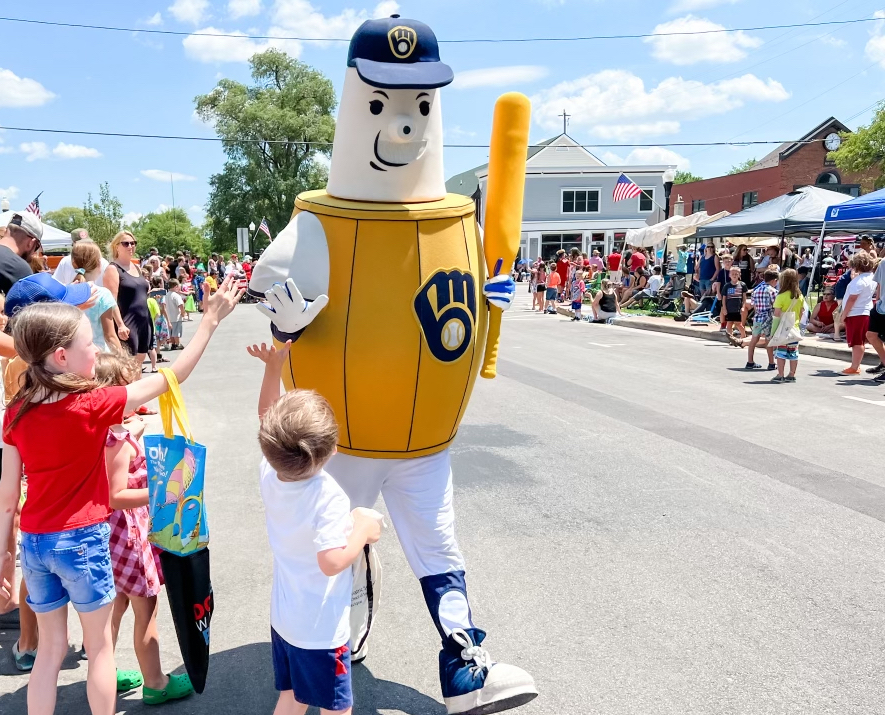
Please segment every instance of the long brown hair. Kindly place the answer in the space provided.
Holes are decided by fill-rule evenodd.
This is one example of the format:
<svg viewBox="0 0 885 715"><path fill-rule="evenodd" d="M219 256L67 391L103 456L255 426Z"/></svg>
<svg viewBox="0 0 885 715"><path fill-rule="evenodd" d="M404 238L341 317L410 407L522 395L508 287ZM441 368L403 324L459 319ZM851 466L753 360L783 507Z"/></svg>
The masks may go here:
<svg viewBox="0 0 885 715"><path fill-rule="evenodd" d="M801 295L799 288L799 279L797 271L793 269L785 269L780 273L779 282L779 294L789 292L792 299L798 299Z"/></svg>
<svg viewBox="0 0 885 715"><path fill-rule="evenodd" d="M100 267L101 263L101 251L98 245L88 239L83 239L74 244L71 254L71 260L72 266L76 269L83 269L86 273L90 273Z"/></svg>
<svg viewBox="0 0 885 715"><path fill-rule="evenodd" d="M22 381L22 386L7 408L20 407L5 433L12 429L27 411L49 394L58 393L67 394L88 392L97 386L94 380L72 373L52 373L46 367L45 362L57 349L70 347L81 324L83 313L73 306L61 303L44 302L27 306L15 315L12 322L12 333L18 355L28 366Z"/></svg>

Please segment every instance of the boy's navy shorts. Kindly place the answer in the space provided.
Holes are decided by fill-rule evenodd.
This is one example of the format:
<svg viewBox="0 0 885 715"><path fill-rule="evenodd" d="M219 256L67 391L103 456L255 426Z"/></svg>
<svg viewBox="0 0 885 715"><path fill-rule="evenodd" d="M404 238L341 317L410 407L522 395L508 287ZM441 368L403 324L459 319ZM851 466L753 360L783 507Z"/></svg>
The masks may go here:
<svg viewBox="0 0 885 715"><path fill-rule="evenodd" d="M351 654L348 646L327 650L307 650L288 644L272 627L271 632L272 654L276 691L293 690L296 702L333 711L344 710L353 706L351 679Z"/></svg>

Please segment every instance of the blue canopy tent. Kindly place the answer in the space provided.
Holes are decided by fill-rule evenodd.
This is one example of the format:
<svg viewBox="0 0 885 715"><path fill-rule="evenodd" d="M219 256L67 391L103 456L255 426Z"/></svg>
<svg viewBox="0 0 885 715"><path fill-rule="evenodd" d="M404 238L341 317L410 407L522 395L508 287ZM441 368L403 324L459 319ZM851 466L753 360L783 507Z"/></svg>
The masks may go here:
<svg viewBox="0 0 885 715"><path fill-rule="evenodd" d="M814 265L818 268L824 242L824 237L828 234L839 234L854 235L860 233L885 233L885 188L878 191L858 197L828 208L826 213L818 242L816 247Z"/></svg>

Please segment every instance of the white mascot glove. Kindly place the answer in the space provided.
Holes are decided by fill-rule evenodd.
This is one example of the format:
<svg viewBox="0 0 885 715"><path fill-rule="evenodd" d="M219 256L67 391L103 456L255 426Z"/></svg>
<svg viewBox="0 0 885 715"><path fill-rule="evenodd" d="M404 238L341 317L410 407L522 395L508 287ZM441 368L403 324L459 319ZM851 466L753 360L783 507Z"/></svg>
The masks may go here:
<svg viewBox="0 0 885 715"><path fill-rule="evenodd" d="M515 283L509 274L502 274L488 280L483 287L483 293L489 303L503 310L508 310L512 305L515 295L516 288Z"/></svg>
<svg viewBox="0 0 885 715"><path fill-rule="evenodd" d="M265 292L266 302L259 303L258 308L276 327L281 333L295 334L307 327L327 304L329 299L327 295L320 295L312 302L306 301L296 286L293 278L288 278L284 286L278 283Z"/></svg>

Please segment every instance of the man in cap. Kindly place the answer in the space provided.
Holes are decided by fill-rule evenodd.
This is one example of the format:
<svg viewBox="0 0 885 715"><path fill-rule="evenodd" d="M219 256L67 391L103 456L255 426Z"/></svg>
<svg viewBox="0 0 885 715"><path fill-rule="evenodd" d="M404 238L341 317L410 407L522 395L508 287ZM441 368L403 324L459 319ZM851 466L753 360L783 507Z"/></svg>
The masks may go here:
<svg viewBox="0 0 885 715"><path fill-rule="evenodd" d="M68 285L72 283L77 274L75 269L72 264L71 255L63 256L52 276L63 285ZM72 246L80 241L91 241L87 230L83 228L79 228L71 231ZM94 282L96 285L103 286L103 276L109 264L103 256L101 259L101 269L98 276Z"/></svg>
<svg viewBox="0 0 885 715"><path fill-rule="evenodd" d="M41 242L43 231L42 223L33 214L26 212L13 214L0 241L0 292L7 294L14 283L23 278L34 274L28 261L41 247Z"/></svg>

